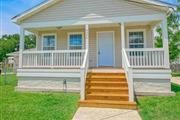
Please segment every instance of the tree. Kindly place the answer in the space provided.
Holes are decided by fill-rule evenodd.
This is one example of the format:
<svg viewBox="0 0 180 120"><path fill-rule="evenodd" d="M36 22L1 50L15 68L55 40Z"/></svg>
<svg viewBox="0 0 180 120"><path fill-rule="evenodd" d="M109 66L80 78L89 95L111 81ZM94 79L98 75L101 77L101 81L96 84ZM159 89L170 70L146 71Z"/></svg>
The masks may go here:
<svg viewBox="0 0 180 120"><path fill-rule="evenodd" d="M19 34L14 34L12 35L3 35L1 39L0 40L0 62L1 62L7 57L6 54L17 51L19 51L19 38L20 40ZM26 35L25 38L25 49L27 49L34 48L36 45L36 39L34 35Z"/></svg>
<svg viewBox="0 0 180 120"><path fill-rule="evenodd" d="M180 56L180 52L179 45L178 45L180 42L180 37L179 22L179 15L178 17L177 12L180 12L180 5L179 5L176 12L171 13L167 18L168 29L169 45L169 52L170 60L171 62L175 60L176 58ZM162 36L162 30L160 26L159 25L156 30L158 34L159 35L155 37L156 39L155 46L159 48L162 47L163 47ZM180 0L179 1L180 3Z"/></svg>

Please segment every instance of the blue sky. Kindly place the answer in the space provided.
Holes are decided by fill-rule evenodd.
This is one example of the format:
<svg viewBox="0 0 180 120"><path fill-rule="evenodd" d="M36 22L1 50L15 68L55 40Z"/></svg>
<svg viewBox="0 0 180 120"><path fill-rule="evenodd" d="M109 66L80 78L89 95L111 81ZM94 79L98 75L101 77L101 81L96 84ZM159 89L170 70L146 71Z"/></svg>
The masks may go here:
<svg viewBox="0 0 180 120"><path fill-rule="evenodd" d="M18 26L11 22L11 18L20 13L40 3L41 2L45 0L0 0L0 13L1 11L0 23L1 25L0 38L2 34L8 34L19 33L19 28ZM170 2L172 3L176 3L177 0L161 0L164 1Z"/></svg>

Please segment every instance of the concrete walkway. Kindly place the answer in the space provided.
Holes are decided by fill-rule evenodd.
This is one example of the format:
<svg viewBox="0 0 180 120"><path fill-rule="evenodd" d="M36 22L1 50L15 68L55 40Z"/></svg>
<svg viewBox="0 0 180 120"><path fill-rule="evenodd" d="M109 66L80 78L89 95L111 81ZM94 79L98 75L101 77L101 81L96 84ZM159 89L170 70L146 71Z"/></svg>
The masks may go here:
<svg viewBox="0 0 180 120"><path fill-rule="evenodd" d="M77 111L73 119L74 120L141 120L141 119L137 111L135 110L131 110L117 109L101 108L92 108L84 107L80 107Z"/></svg>
<svg viewBox="0 0 180 120"><path fill-rule="evenodd" d="M180 77L173 77L171 81L173 83L180 85Z"/></svg>

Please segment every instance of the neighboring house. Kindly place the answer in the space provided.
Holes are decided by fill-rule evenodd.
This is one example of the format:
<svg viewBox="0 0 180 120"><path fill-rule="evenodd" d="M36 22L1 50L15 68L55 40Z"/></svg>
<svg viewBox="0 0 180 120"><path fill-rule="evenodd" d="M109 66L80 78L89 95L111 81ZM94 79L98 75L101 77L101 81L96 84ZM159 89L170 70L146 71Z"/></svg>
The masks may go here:
<svg viewBox="0 0 180 120"><path fill-rule="evenodd" d="M9 53L7 54L8 58L8 64L13 64L13 69L16 74L19 64L19 51L16 52ZM27 50L23 50L26 51L34 51L37 49L25 49Z"/></svg>
<svg viewBox="0 0 180 120"><path fill-rule="evenodd" d="M135 95L172 95L170 81L171 77L171 73L169 61L168 41L167 22L166 18L169 13L172 12L175 6L159 2L148 0L49 0L14 17L12 21L20 26L20 45L19 68L17 74L19 79L18 83L17 90L42 91L57 91L80 92L81 106L113 107L124 108L136 108ZM25 29L36 34L37 42L37 51L23 51ZM154 48L153 28L162 23L163 37L163 48Z"/></svg>

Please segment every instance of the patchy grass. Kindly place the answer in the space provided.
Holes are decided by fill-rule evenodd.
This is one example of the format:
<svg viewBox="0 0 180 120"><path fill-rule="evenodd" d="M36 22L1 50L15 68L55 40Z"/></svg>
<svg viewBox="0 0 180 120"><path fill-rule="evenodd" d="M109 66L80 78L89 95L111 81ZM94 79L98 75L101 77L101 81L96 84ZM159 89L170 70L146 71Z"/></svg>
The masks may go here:
<svg viewBox="0 0 180 120"><path fill-rule="evenodd" d="M172 91L174 91L176 92L176 96L172 96L154 97L140 97L138 100L138 105L140 114L143 120L180 120L180 86L178 85L172 84Z"/></svg>
<svg viewBox="0 0 180 120"><path fill-rule="evenodd" d="M17 79L15 75L8 75L7 80L8 81L4 82L4 76L0 76L0 119L3 120L71 120L77 108L77 104L79 99L79 95L77 94L53 93L29 93L15 92L14 89L16 82Z"/></svg>
<svg viewBox="0 0 180 120"><path fill-rule="evenodd" d="M174 77L180 77L180 72L173 72L172 75Z"/></svg>

